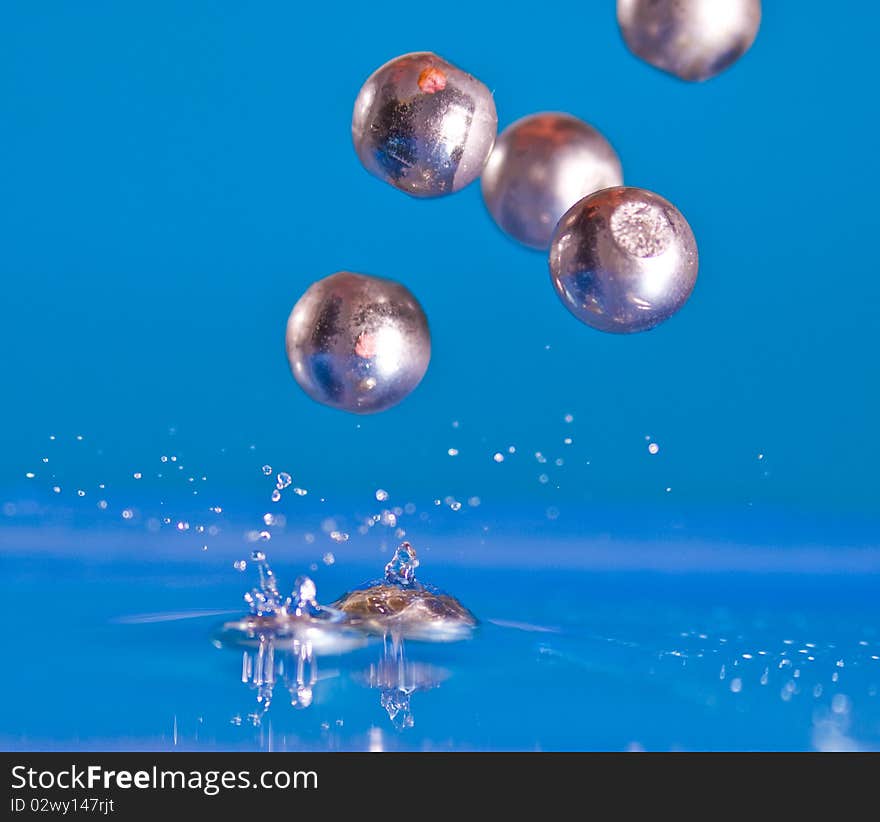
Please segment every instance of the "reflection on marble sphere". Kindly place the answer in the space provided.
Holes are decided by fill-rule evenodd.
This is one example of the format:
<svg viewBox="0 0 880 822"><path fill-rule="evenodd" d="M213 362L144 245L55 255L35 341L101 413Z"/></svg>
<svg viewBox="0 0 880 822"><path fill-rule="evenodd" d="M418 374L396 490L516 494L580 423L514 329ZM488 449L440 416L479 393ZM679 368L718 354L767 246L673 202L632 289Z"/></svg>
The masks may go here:
<svg viewBox="0 0 880 822"><path fill-rule="evenodd" d="M418 385L427 370L431 351L430 333L424 312L412 293L403 285L387 279L348 272L339 272L314 283L297 302L288 320L286 338L287 353L293 376L308 395L320 403L357 414L379 412L399 403Z"/></svg>
<svg viewBox="0 0 880 822"><path fill-rule="evenodd" d="M650 329L667 319L684 305L694 288L698 270L698 252L693 232L681 212L661 196L641 188L617 187L595 192L574 205L560 220L551 244L549 262L552 282L562 302L575 317L598 330L616 333L631 333Z"/></svg>
<svg viewBox="0 0 880 822"><path fill-rule="evenodd" d="M594 191L624 183L620 161L611 145L596 129L579 119L568 114L548 112L524 117L506 128L499 137L481 178L482 193L488 210L499 227L516 240L537 249L547 250L558 220L576 202Z"/></svg>
<svg viewBox="0 0 880 822"><path fill-rule="evenodd" d="M352 137L359 158L369 172L414 197L435 197L456 192L474 180L480 175L492 149L497 131L497 115L492 94L482 82L432 53L420 52L401 56L383 65L368 78L357 96L352 119Z"/></svg>
<svg viewBox="0 0 880 822"><path fill-rule="evenodd" d="M624 40L631 51L650 64L687 81L702 81L721 73L738 60L753 45L761 20L761 0L618 0L617 7L618 20Z"/></svg>

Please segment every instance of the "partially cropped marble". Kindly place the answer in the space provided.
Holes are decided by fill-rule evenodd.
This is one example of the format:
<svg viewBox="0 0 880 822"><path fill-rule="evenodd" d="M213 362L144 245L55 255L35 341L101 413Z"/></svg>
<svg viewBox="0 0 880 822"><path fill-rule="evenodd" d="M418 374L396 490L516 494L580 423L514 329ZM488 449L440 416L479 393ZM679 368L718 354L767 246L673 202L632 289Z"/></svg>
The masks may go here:
<svg viewBox="0 0 880 822"><path fill-rule="evenodd" d="M701 81L713 77L727 69L743 56L754 43L761 21L761 0L618 0L617 7L618 20L624 40L632 52L653 66L687 81Z"/></svg>

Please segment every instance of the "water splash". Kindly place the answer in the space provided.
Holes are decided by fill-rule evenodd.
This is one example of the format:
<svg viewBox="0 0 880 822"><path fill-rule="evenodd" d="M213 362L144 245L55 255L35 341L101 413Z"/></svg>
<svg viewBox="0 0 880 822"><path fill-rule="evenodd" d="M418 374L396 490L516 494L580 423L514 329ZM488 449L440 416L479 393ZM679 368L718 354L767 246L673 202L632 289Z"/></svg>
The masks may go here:
<svg viewBox="0 0 880 822"><path fill-rule="evenodd" d="M254 551L251 556L252 562L256 565L259 576L259 586L252 589L243 596L253 616L261 616L277 614L284 608L284 603L279 592L275 575L268 563L265 553L261 551Z"/></svg>
<svg viewBox="0 0 880 822"><path fill-rule="evenodd" d="M388 584L401 585L412 585L415 581L415 570L420 564L413 547L408 541L404 541L397 548L392 558L386 565L384 571L385 580Z"/></svg>

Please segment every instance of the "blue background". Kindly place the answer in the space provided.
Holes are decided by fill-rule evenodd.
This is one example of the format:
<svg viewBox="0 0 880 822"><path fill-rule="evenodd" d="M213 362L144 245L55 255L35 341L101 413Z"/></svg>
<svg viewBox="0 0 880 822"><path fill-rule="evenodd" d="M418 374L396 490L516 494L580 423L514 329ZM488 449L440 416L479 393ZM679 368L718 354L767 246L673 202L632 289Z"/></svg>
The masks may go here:
<svg viewBox="0 0 880 822"><path fill-rule="evenodd" d="M797 513L809 510L871 520L878 514L877 262L875 33L880 12L863 5L857 14L819 2L767 3L757 44L731 71L703 85L682 84L633 58L618 36L612 3L558 3L540 10L493 2L457 6L210 2L3 4L0 10L0 343L5 391L0 411L1 493L20 494L50 432L88 437L77 470L119 475L167 450L170 427L190 462L206 467L219 488L246 498L262 461L285 464L301 484L341 496L368 497L379 484L410 494L474 493L510 503L551 500L533 465L494 464L491 454L515 444L520 455L563 453L562 437L573 433L578 450L551 482L553 502L743 507L750 503ZM482 206L478 184L441 201L414 201L369 176L357 162L348 132L353 99L368 73L395 54L433 49L482 79L494 91L502 126L535 110L568 110L600 128L620 152L627 182L656 190L681 207L698 236L702 269L693 298L680 314L653 332L627 337L605 336L577 323L556 300L542 255L520 248L497 231ZM359 419L311 403L289 376L283 345L284 320L310 282L343 268L398 278L412 289L430 316L435 353L425 382L401 407ZM647 455L646 435L662 445L657 458Z"/></svg>

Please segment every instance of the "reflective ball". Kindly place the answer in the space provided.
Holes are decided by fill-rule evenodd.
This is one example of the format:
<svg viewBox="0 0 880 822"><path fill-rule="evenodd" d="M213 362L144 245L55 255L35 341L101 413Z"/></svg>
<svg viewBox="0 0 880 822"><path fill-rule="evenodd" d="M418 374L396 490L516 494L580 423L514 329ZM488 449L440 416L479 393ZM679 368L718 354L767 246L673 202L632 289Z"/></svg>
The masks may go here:
<svg viewBox="0 0 880 822"><path fill-rule="evenodd" d="M314 283L297 302L288 320L286 336L287 353L293 376L308 395L318 402L353 413L364 414L382 411L400 402L416 387L425 374L430 358L431 345L427 319L419 303L406 287L388 279L347 272L339 272Z"/></svg>
<svg viewBox="0 0 880 822"><path fill-rule="evenodd" d="M483 83L431 52L406 54L385 64L370 76L357 95L352 122L352 136L359 159L370 173L414 197L436 197L458 191L480 175L492 149L497 129L497 115L492 94Z"/></svg>
<svg viewBox="0 0 880 822"><path fill-rule="evenodd" d="M482 193L488 210L499 227L515 239L536 249L548 249L557 221L575 203L592 192L623 183L621 164L612 146L596 129L571 115L558 113L539 113L521 119L506 128L499 137L481 178Z"/></svg>
<svg viewBox="0 0 880 822"><path fill-rule="evenodd" d="M630 187L617 187L596 192L577 203L562 217L551 242L549 264L552 282L565 307L583 322L601 331L627 333L647 330L661 323L681 308L691 294L698 272L698 254L694 235L683 215L667 200L647 190Z"/></svg>
<svg viewBox="0 0 880 822"><path fill-rule="evenodd" d="M617 0L617 15L623 37L630 50L650 64L687 81L702 81L717 75L732 65L750 48L757 34L761 19L761 0Z"/></svg>

